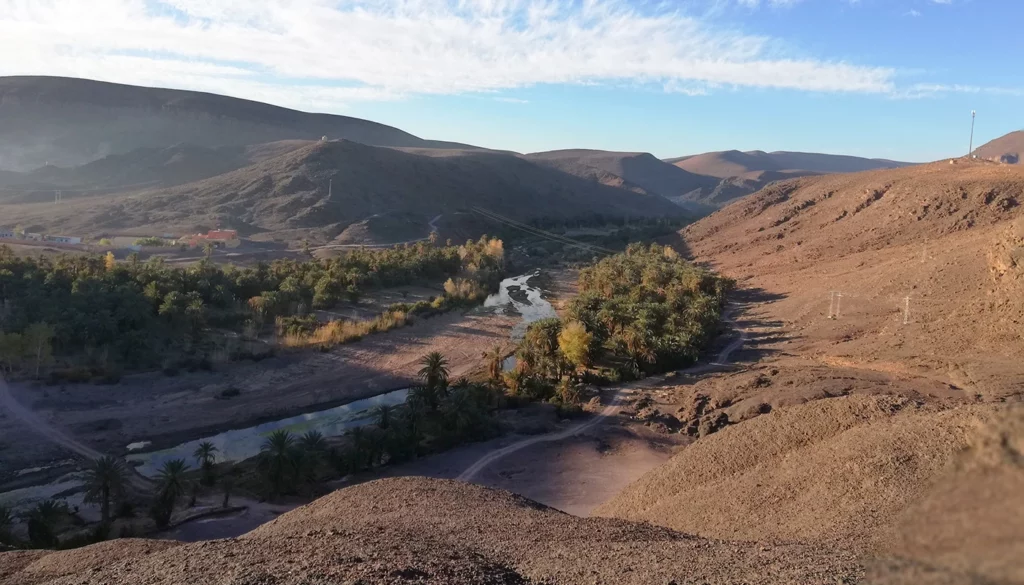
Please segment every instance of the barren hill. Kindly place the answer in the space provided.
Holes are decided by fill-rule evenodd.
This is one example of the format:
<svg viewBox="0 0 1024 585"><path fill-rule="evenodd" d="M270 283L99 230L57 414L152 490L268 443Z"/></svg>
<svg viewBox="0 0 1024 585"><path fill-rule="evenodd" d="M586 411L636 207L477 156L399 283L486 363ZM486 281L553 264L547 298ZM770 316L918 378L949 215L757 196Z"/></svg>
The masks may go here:
<svg viewBox="0 0 1024 585"><path fill-rule="evenodd" d="M1013 132L989 142L975 150L974 154L980 158L997 161L1009 164L1021 164L1024 153L1024 130Z"/></svg>
<svg viewBox="0 0 1024 585"><path fill-rule="evenodd" d="M808 174L827 174L856 172L889 168L898 168L910 164L883 159L871 159L853 156L780 151L774 152L754 151L744 152L732 150L728 151L712 152L666 160L674 165L694 173L722 178L749 176L753 173L768 171Z"/></svg>
<svg viewBox="0 0 1024 585"><path fill-rule="evenodd" d="M208 178L235 170L285 153L311 143L307 141L293 140L247 146L231 146L212 148L183 144L162 148L139 148L123 154L115 154L75 167L45 166L26 173L6 172L0 175L0 201L18 202L51 201L53 191L62 190L64 198L91 195L99 191L110 192L142 189L152 187L168 187Z"/></svg>
<svg viewBox="0 0 1024 585"><path fill-rule="evenodd" d="M240 538L167 547L130 541L122 548L112 542L64 552L0 553L0 581L3 585L164 583L168 584L249 583L299 584L322 583L524 584L529 583L589 584L594 583L641 584L677 582L771 584L827 584L853 581L863 572L852 553L825 547L770 543L760 546L696 538L668 530L620 520L575 518L509 493L451 481L419 478L381 480L344 489L285 515Z"/></svg>
<svg viewBox="0 0 1024 585"><path fill-rule="evenodd" d="M752 193L775 181L810 175L857 172L868 170L903 167L909 164L882 159L870 159L851 156L780 151L776 152L753 151L745 152L732 150L712 152L665 160L673 165L695 174L722 179L721 183L714 191L691 195L689 199L695 202L720 206L732 200Z"/></svg>
<svg viewBox="0 0 1024 585"><path fill-rule="evenodd" d="M343 116L306 113L243 99L198 92L132 86L79 79L51 77L2 77L0 85L0 169L26 171L46 165L77 166L113 154L122 154L141 148L164 148L172 144L185 143L203 147L239 146L293 139L315 140L325 135L377 146L430 147L472 147L422 139L395 128L365 120Z"/></svg>
<svg viewBox="0 0 1024 585"><path fill-rule="evenodd" d="M704 436L599 509L597 514L646 521L709 538L762 540L780 539L840 545L877 559L890 555L929 568L906 582L1017 583L1024 579L1024 486L1022 404L1024 394L1024 230L1024 169L987 162L962 160L890 170L804 178L777 183L684 229L681 242L695 258L738 280L737 319L750 336L743 349L748 365L661 391L678 407L679 419L718 420L723 430ZM886 581L889 563L878 561L868 582Z"/></svg>
<svg viewBox="0 0 1024 585"><path fill-rule="evenodd" d="M967 391L996 396L1020 389L1019 380L1024 379L1024 364L1018 358L1024 339L1024 168L993 163L959 161L864 173L804 178L775 184L687 228L682 234L694 256L757 288L783 298L771 305L770 319L782 322L798 342L830 359L861 363L892 363L906 371L937 372ZM841 319L827 319L831 313L840 312Z"/></svg>
<svg viewBox="0 0 1024 585"><path fill-rule="evenodd" d="M653 523L710 538L757 541L776 540L827 543L874 558L895 557L916 562L959 583L1017 583L1024 575L1024 471L1019 460L1024 443L1024 406L989 405L948 408L929 407L902 398L850 396L816 401L761 416L699 440L598 509L595 514ZM884 561L869 562L877 579L886 574Z"/></svg>
<svg viewBox="0 0 1024 585"><path fill-rule="evenodd" d="M660 217L682 214L681 209L659 196L601 185L513 155L484 151L453 156L424 156L346 141L315 142L241 169L170 189L153 189L120 196L79 198L55 208L52 204L36 206L8 206L4 211L18 222L44 226L58 226L65 231L87 234L105 230L154 228L162 231L187 230L218 224L237 228L246 233L304 228L329 228L339 233L347 225L384 213L420 216L424 230L427 220L440 214L466 212L476 205L523 221L537 218L590 219L600 216Z"/></svg>
<svg viewBox="0 0 1024 585"><path fill-rule="evenodd" d="M700 176L664 162L647 153L630 153L580 149L542 152L525 155L529 159L554 165L564 170L585 176L590 173L589 169L597 169L622 178L626 183L638 186L645 190L674 200L695 191L700 192L709 192L715 188L720 181L712 177Z"/></svg>

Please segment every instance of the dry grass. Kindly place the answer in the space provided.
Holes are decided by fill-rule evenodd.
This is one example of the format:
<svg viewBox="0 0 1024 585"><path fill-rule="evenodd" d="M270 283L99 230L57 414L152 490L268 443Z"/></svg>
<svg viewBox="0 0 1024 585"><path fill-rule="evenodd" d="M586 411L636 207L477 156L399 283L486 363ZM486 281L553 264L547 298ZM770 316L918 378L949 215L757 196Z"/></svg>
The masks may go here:
<svg viewBox="0 0 1024 585"><path fill-rule="evenodd" d="M359 340L370 334L387 331L410 324L413 318L404 311L398 310L390 310L383 313L374 319L366 321L356 321L342 320L332 321L318 328L310 334L293 334L282 337L279 341L280 346L290 348L306 348L310 347L329 348Z"/></svg>

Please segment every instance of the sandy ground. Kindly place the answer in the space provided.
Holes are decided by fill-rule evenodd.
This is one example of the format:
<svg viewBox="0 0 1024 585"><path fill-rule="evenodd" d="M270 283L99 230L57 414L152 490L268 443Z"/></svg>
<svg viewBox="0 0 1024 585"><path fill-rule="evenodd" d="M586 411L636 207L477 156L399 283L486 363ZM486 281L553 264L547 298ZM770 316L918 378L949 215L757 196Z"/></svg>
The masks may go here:
<svg viewBox="0 0 1024 585"><path fill-rule="evenodd" d="M13 397L52 425L98 451L121 454L130 442L149 440L154 450L230 428L240 428L260 422L316 410L407 386L415 379L419 359L428 352L439 351L448 358L453 376L465 375L480 365L480 348L493 346L497 340L506 340L515 318L479 309L465 313L458 312L420 321L408 327L373 336L326 353L304 352L288 354L256 363L229 364L211 373L193 373L170 378L157 373L125 377L121 383L113 386L75 385L52 387L15 384L10 386ZM0 458L5 463L1 473L38 465L67 456L57 447L5 415L0 434ZM240 396L222 400L218 394L226 387L239 388Z"/></svg>

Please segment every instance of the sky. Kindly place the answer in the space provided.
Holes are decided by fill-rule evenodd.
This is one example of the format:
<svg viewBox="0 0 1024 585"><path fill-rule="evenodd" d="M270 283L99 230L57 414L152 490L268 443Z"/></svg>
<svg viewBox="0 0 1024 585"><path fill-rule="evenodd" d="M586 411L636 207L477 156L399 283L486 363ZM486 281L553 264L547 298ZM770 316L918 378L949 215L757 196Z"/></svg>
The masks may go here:
<svg viewBox="0 0 1024 585"><path fill-rule="evenodd" d="M525 152L565 148L646 151L663 158L716 150L791 150L848 154L919 162L967 153L973 109L977 111L975 146L1024 126L1024 34L1024 0L448 0L0 0L0 75L59 75L141 85L208 91L309 111L343 114L392 125L422 137Z"/></svg>

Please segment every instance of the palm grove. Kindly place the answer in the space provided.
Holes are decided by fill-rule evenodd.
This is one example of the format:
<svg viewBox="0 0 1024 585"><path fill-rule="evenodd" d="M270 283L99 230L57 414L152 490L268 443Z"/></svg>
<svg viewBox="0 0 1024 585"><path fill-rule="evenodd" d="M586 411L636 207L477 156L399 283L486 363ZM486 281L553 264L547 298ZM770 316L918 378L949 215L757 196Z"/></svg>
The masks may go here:
<svg viewBox="0 0 1024 585"><path fill-rule="evenodd" d="M205 441L196 447L192 461L178 459L166 461L148 492L149 514L158 527L168 526L175 511L193 505L201 494L219 493L224 508L239 489L270 500L292 494L311 496L323 490L323 481L411 459L467 442L491 437L500 432L496 411L524 400L549 401L569 411L578 409L584 381L620 380L681 367L695 361L717 331L725 301L733 282L687 263L668 247L632 245L623 253L605 258L579 273L579 295L571 302L564 317L533 322L515 351L516 366L506 369L507 352L499 346L485 353L485 375L475 383L463 378L451 380L446 358L437 352L422 357L418 380L402 406L381 406L374 410L372 424L355 427L344 436L328 438L313 430L299 436L283 429L268 435L257 457L245 463L218 462L218 447ZM90 465L86 499L100 505L103 533L112 521L114 505L126 501L129 473L123 462L106 456ZM54 527L57 503L44 502L28 515L30 541L37 546L57 545ZM0 509L0 539L3 534L3 513Z"/></svg>
<svg viewBox="0 0 1024 585"><path fill-rule="evenodd" d="M9 248L0 246L0 367L3 371L38 376L43 366L54 365L86 373L79 377L115 377L119 371L200 362L241 333L257 337L266 327L276 325L286 333L313 332L318 325L310 312L354 299L371 288L450 279L445 292L431 303L394 308L388 327L402 324L415 314L429 314L477 299L498 285L504 268L501 241L485 238L459 246L437 246L427 242L384 250L357 250L331 260L280 261L248 267L218 266L207 260L185 268L167 266L159 259L141 263L134 255L126 263L99 256L17 258ZM364 327L363 334L376 328Z"/></svg>

